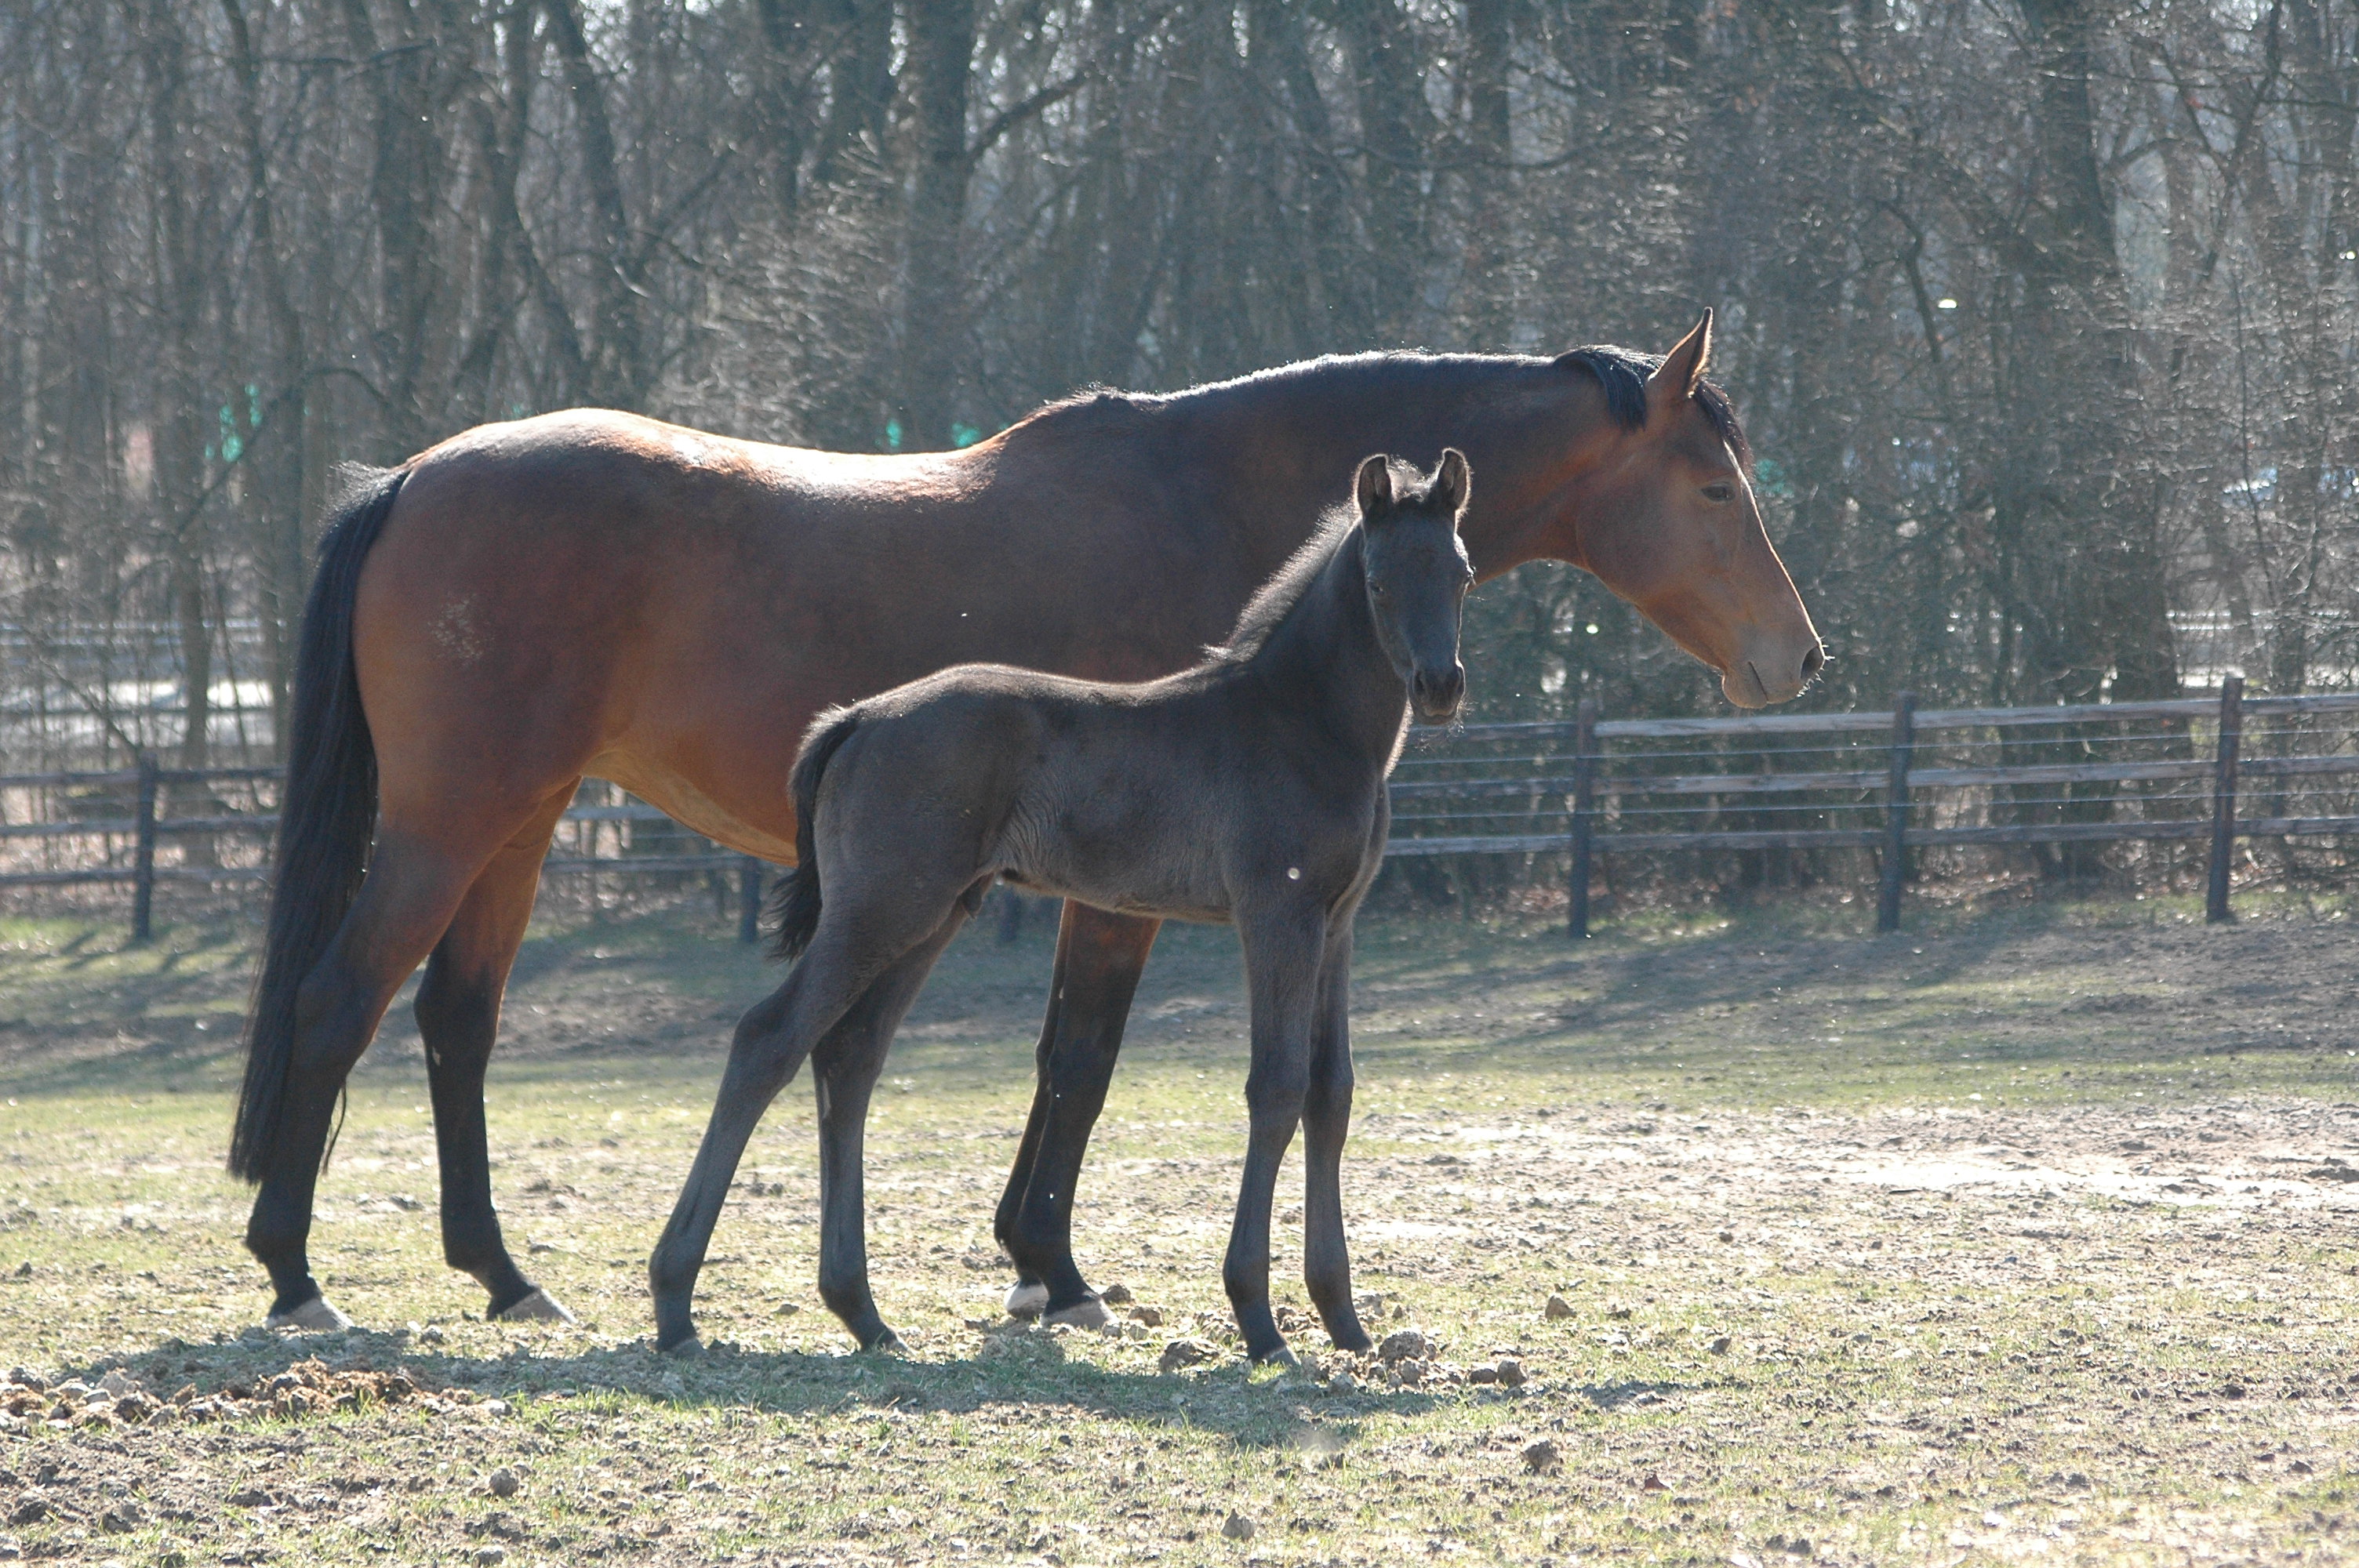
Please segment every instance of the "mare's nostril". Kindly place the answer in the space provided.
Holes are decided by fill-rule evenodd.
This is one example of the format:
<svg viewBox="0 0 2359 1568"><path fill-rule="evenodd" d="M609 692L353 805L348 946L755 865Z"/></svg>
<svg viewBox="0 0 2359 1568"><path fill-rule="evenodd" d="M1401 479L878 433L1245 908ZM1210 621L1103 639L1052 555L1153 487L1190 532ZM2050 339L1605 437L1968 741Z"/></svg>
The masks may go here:
<svg viewBox="0 0 2359 1568"><path fill-rule="evenodd" d="M1801 667L1802 679L1806 682L1812 678L1822 668L1825 662L1825 654L1821 645L1814 643L1804 655Z"/></svg>

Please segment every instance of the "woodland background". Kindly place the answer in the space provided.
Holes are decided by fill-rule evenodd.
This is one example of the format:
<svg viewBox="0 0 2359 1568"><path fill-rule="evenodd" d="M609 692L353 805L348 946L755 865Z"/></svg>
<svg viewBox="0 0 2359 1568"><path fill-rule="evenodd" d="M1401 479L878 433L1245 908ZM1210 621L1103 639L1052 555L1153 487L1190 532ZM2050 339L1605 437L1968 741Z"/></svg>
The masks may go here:
<svg viewBox="0 0 2359 1568"><path fill-rule="evenodd" d="M1167 390L1320 353L1407 346L1543 352L1607 339L1661 351L1709 304L1721 311L1716 371L1749 425L1770 524L1836 655L1813 704L2027 703L2180 695L2241 669L2258 691L2338 685L2359 665L2359 5L2353 0L0 0L0 741L9 767L84 763L148 747L181 766L271 759L315 520L339 460L394 460L475 422L592 402L765 438L871 451L968 441L1082 384ZM1710 678L1581 573L1534 566L1477 596L1471 624L1479 718L1550 717L1593 693L1616 715L1714 711Z"/></svg>

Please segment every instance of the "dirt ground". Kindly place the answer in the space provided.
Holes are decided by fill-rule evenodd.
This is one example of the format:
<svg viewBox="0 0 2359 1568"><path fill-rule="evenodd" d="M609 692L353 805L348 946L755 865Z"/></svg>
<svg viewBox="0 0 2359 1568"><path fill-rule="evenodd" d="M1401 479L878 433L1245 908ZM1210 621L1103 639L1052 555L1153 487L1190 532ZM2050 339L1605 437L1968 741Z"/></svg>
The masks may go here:
<svg viewBox="0 0 2359 1568"><path fill-rule="evenodd" d="M1933 915L1897 938L1862 935L1840 909L1659 920L1575 948L1545 926L1385 918L1364 929L1354 1028L1362 1080L1344 1187L1360 1291L1397 1356L1353 1362L1330 1352L1299 1289L1298 1175L1282 1184L1277 1275L1306 1371L1280 1377L1240 1363L1217 1277L1242 1142L1243 1012L1233 938L1215 930L1169 933L1143 991L1076 1213L1077 1247L1093 1283L1125 1289L1119 1334L1045 1333L1006 1325L989 1215L1021 1126L1049 944L1044 924L1011 947L962 937L908 1026L870 1127L870 1233L879 1298L912 1354L857 1357L812 1289L815 1190L807 1090L782 1096L750 1153L700 1297L712 1355L683 1362L648 1349L644 1262L700 1133L729 1022L775 979L695 910L538 933L521 965L491 1097L495 1187L520 1260L583 1319L574 1330L481 1324L481 1296L439 1262L433 1149L414 1033L399 1014L362 1071L321 1204L314 1267L360 1331L283 1338L256 1330L262 1281L237 1246L247 1195L218 1173L245 960L235 924L185 925L147 954L84 922L0 924L0 1552L97 1563L1275 1563L2332 1562L2350 1558L2359 1444L2359 1021L2349 925L2337 905L2263 906L2223 930L2171 901Z"/></svg>

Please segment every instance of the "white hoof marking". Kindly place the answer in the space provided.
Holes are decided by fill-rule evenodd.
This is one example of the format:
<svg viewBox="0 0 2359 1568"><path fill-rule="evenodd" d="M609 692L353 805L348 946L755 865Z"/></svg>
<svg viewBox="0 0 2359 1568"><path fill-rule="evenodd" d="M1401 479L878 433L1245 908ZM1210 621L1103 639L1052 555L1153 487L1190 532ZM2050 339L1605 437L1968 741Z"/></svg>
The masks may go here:
<svg viewBox="0 0 2359 1568"><path fill-rule="evenodd" d="M525 1322L544 1322L570 1325L576 1323L574 1315L543 1289L537 1288L497 1315L496 1321L511 1323Z"/></svg>
<svg viewBox="0 0 2359 1568"><path fill-rule="evenodd" d="M1098 1329L1105 1326L1113 1321L1112 1315L1100 1298L1092 1294L1074 1306L1046 1314L1041 1321L1049 1325L1066 1325L1084 1329Z"/></svg>
<svg viewBox="0 0 2359 1568"><path fill-rule="evenodd" d="M1045 1284L1019 1282L1010 1287L1005 1301L1005 1309L1009 1316L1026 1320L1039 1317L1046 1308L1049 1294Z"/></svg>
<svg viewBox="0 0 2359 1568"><path fill-rule="evenodd" d="M266 1321L266 1327L278 1331L338 1332L353 1327L353 1321L321 1296L312 1298L286 1313L270 1314Z"/></svg>

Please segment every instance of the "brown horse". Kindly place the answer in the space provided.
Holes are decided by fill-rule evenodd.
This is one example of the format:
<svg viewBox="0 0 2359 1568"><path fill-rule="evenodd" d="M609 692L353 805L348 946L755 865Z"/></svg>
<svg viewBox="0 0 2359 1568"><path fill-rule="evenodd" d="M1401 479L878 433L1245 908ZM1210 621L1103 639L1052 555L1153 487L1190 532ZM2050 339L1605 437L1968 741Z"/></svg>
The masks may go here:
<svg viewBox="0 0 2359 1568"><path fill-rule="evenodd" d="M1363 453L1388 449L1425 465L1456 446L1484 477L1462 535L1480 578L1541 557L1584 566L1717 672L1728 698L1747 708L1794 697L1823 662L1816 634L1754 504L1743 435L1705 371L1710 316L1661 361L1603 348L1546 357L1388 355L1322 360L1172 395L1082 395L960 452L887 457L827 454L716 438L623 414L579 411L472 429L359 486L331 528L304 622L275 889L230 1164L260 1185L246 1239L273 1278L275 1324L338 1325L307 1265L312 1196L338 1093L401 983L426 961L417 1003L439 1141L445 1258L484 1285L494 1316L564 1316L511 1260L492 1207L481 1089L506 977L526 927L552 827L585 774L611 779L726 846L791 864L797 825L784 783L810 716L953 664L996 661L1103 680L1146 679L1190 665L1308 535ZM1067 905L1038 1055L1039 1091L997 1221L1020 1277L1011 1303L1060 1312L1097 1307L1070 1257L1071 1196L1157 921Z"/></svg>

